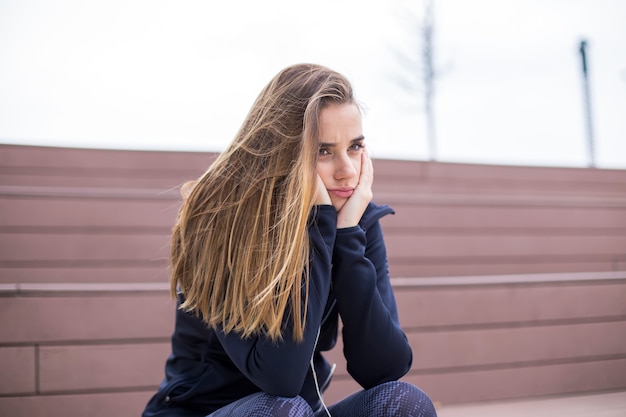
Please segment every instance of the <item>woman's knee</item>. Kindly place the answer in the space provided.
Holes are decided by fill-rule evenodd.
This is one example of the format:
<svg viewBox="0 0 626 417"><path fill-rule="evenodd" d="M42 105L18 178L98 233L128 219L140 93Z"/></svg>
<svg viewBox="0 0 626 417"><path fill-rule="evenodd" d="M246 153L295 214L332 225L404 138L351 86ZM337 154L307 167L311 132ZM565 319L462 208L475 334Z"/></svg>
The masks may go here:
<svg viewBox="0 0 626 417"><path fill-rule="evenodd" d="M268 417L313 417L313 410L306 400L299 396L290 398L284 397L274 397L267 394L270 406L268 408L269 412Z"/></svg>
<svg viewBox="0 0 626 417"><path fill-rule="evenodd" d="M392 381L380 385L371 389L373 396L373 403L378 405L377 415L393 417L403 416L412 417L436 417L436 411L432 401L426 393L416 386L406 382L400 381Z"/></svg>
<svg viewBox="0 0 626 417"><path fill-rule="evenodd" d="M301 396L291 397L282 397L274 396L264 393L256 393L234 402L211 414L206 417L247 417L251 416L266 417L313 417L313 411L308 403Z"/></svg>

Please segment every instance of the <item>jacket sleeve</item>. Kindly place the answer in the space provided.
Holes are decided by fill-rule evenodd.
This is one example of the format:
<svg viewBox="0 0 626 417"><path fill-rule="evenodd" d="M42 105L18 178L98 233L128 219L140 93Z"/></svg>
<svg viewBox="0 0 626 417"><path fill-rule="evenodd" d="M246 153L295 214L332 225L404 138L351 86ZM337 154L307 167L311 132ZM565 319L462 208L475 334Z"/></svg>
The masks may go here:
<svg viewBox="0 0 626 417"><path fill-rule="evenodd" d="M224 349L234 364L248 379L266 393L279 396L294 397L300 393L314 349L324 309L330 289L332 252L336 231L336 211L331 205L314 207L309 224L311 256L308 303L303 341L299 343L293 341L293 322L286 318L281 340L273 341L261 335L244 339L236 331L226 334L218 329L217 334Z"/></svg>
<svg viewBox="0 0 626 417"><path fill-rule="evenodd" d="M348 371L353 378L365 389L385 382L398 379L409 371L412 361L412 352L406 337L399 324L396 304L389 278L386 250L381 228L377 219L366 231L360 226L337 230L333 259L333 286L343 324L343 342Z"/></svg>

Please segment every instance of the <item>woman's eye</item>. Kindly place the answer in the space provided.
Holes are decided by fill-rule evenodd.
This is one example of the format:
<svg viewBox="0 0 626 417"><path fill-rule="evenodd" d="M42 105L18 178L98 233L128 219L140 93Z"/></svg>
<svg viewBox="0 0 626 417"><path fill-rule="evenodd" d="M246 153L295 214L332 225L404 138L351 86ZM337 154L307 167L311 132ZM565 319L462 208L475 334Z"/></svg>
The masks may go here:
<svg viewBox="0 0 626 417"><path fill-rule="evenodd" d="M330 152L328 148L319 148L318 156L325 156L330 154Z"/></svg>
<svg viewBox="0 0 626 417"><path fill-rule="evenodd" d="M349 149L354 151L361 150L364 146L364 144L362 143L356 143L352 145L351 145Z"/></svg>

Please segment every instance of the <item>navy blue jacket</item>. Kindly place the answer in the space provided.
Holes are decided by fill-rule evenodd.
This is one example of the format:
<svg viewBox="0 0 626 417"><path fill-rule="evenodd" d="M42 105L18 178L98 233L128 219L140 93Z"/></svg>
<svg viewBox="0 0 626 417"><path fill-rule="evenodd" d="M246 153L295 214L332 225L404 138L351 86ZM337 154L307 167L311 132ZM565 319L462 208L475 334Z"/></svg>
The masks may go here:
<svg viewBox="0 0 626 417"><path fill-rule="evenodd" d="M181 416L202 417L242 397L261 391L277 396L292 397L300 395L317 410L319 404L310 363L312 356L320 388L325 389L330 381L332 369L320 353L333 348L337 340L338 315L342 320L343 343L348 372L362 387L367 388L402 377L410 368L413 354L405 336L399 325L397 309L389 278L386 250L379 219L394 211L389 207L370 203L357 227L336 229L337 213L332 205L317 206L313 210L309 224L311 259L308 305L303 343L295 343L292 337L292 328L287 320L281 341L272 341L263 336L242 339L236 332L225 333L210 328L194 315L177 310L175 329L172 338L172 352L166 363L165 378L143 413L144 417Z"/></svg>

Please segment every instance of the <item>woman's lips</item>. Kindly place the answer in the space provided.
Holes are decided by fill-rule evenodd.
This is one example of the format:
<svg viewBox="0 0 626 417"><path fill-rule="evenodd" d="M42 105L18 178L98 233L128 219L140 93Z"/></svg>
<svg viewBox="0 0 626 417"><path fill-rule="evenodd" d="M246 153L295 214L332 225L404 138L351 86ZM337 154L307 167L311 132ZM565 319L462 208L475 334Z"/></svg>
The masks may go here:
<svg viewBox="0 0 626 417"><path fill-rule="evenodd" d="M340 198L348 198L354 193L354 189L350 188L345 188L347 189L338 189L328 190L330 194Z"/></svg>

